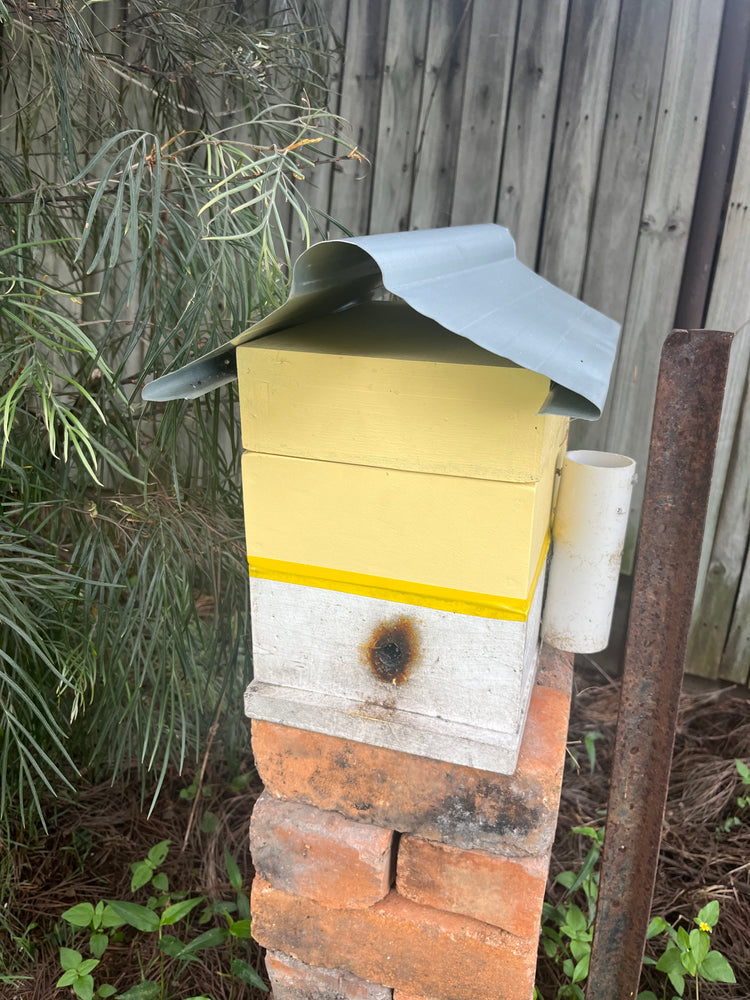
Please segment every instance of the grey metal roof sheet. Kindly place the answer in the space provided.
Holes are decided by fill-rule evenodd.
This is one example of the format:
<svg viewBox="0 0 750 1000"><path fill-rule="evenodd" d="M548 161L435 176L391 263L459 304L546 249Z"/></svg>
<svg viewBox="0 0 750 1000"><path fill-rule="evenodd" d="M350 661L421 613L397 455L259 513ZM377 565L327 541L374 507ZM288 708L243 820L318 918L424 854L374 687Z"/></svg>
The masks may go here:
<svg viewBox="0 0 750 1000"><path fill-rule="evenodd" d="M598 419L605 401L619 337L620 325L541 278L516 258L514 241L507 229L491 224L358 237L324 242L312 246L296 260L288 301L226 345L143 387L143 399L156 401L196 397L236 378L235 350L239 344L370 299L381 285L421 314L499 356L550 378L553 387L542 411L589 419Z"/></svg>

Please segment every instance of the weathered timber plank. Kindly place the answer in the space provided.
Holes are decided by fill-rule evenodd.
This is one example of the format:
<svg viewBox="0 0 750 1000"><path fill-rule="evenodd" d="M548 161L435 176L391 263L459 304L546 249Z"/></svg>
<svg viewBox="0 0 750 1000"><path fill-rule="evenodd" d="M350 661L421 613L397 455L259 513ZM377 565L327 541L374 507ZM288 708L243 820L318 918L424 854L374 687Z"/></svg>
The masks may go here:
<svg viewBox="0 0 750 1000"><path fill-rule="evenodd" d="M724 485L720 516L713 542L705 585L698 611L694 618L690 636L690 657L688 664L691 673L712 677L722 674L745 683L748 669L747 660L740 664L730 655L723 655L731 624L733 633L749 635L747 620L737 622L735 604L745 561L747 540L750 528L750 404L746 390L743 401L744 407L734 440L734 445ZM739 648L744 644L740 639L733 644Z"/></svg>
<svg viewBox="0 0 750 1000"><path fill-rule="evenodd" d="M376 147L383 75L383 64L388 16L388 3L369 0L349 0L349 9L339 114L349 123L353 140L369 162L348 161L334 166L331 190L330 216L353 234L360 235L368 232L373 178L373 161L378 152ZM335 227L331 227L331 235L336 236Z"/></svg>
<svg viewBox="0 0 750 1000"><path fill-rule="evenodd" d="M494 218L495 206L505 131L518 17L519 0L473 0L471 26L455 174L451 225L460 225L489 222Z"/></svg>
<svg viewBox="0 0 750 1000"><path fill-rule="evenodd" d="M607 427L607 445L610 450L629 455L645 470L661 346L671 327L678 295L688 233L701 159L723 4L712 0L684 0L673 8L654 142L618 365L611 397ZM641 476L633 491L632 515L622 568L627 573L632 565L645 477Z"/></svg>
<svg viewBox="0 0 750 1000"><path fill-rule="evenodd" d="M584 301L620 322L625 318L638 237L642 203L647 182L670 20L671 0L628 0L621 8L607 114L582 292ZM593 423L580 421L572 428L571 439L574 447L600 449L607 447L608 406L601 421Z"/></svg>
<svg viewBox="0 0 750 1000"><path fill-rule="evenodd" d="M730 572L724 561L727 542L725 538L734 536L733 517L740 498L729 494L745 488L736 475L729 475L730 458L741 467L750 463L737 442L738 428L747 419L742 410L750 407L746 389L746 376L750 359L750 329L735 339L723 408L709 503L696 599L687 657L688 672L713 677L718 676L726 631L707 645L706 636L713 636L720 610L728 603L730 612L736 596L741 566ZM750 203L750 103L745 108L744 120L708 311L707 324L712 329L739 330L750 318L750 219L747 214ZM727 649L720 670L741 674L744 669ZM747 536L743 540L733 539L745 551ZM731 650L740 651L736 639Z"/></svg>
<svg viewBox="0 0 750 1000"><path fill-rule="evenodd" d="M556 103L557 99L568 9L568 0L526 0L521 10L498 201L495 220L508 228L515 239L519 259L529 266L535 267L541 226Z"/></svg>
<svg viewBox="0 0 750 1000"><path fill-rule="evenodd" d="M462 0L433 0L428 38L420 130L415 159L415 171L409 229L422 229L446 226L450 223L455 169L457 156L463 91L469 35L470 7Z"/></svg>
<svg viewBox="0 0 750 1000"><path fill-rule="evenodd" d="M614 55L620 0L571 0L565 59L555 133L554 146L543 231L539 271L544 277L571 294L580 296L584 273L590 223L593 207Z"/></svg>
<svg viewBox="0 0 750 1000"><path fill-rule="evenodd" d="M373 193L369 227L369 233L402 231L408 228L410 214L415 154L418 138L430 6L426 3L412 4L395 3L390 6L381 99L379 124L376 148L378 152L374 165Z"/></svg>
<svg viewBox="0 0 750 1000"><path fill-rule="evenodd" d="M720 678L747 685L749 680L750 662L750 559L746 558L735 605L730 631L719 671ZM750 460L750 455L746 450L744 457L746 465Z"/></svg>

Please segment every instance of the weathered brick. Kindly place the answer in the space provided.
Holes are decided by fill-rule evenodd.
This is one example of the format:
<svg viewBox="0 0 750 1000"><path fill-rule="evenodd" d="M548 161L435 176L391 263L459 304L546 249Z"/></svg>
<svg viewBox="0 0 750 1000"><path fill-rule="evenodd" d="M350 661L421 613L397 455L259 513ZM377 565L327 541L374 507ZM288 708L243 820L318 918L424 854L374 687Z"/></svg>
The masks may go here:
<svg viewBox="0 0 750 1000"><path fill-rule="evenodd" d="M529 1000L533 990L538 934L523 939L479 921L419 905L393 892L370 908L350 911L325 907L306 898L284 893L257 877L252 896L254 938L269 950L281 951L311 965L347 969L367 981L436 1000Z"/></svg>
<svg viewBox="0 0 750 1000"><path fill-rule="evenodd" d="M311 966L280 952L266 952L266 967L272 984L274 1000L392 1000L393 994L391 989L367 982L349 972L338 969L329 969Z"/></svg>
<svg viewBox="0 0 750 1000"><path fill-rule="evenodd" d="M418 903L482 920L516 935L530 936L538 932L549 864L548 855L531 858L511 858L479 851L469 851L411 836L403 836L399 844L396 887L400 894Z"/></svg>
<svg viewBox="0 0 750 1000"><path fill-rule="evenodd" d="M434 998L428 998L412 993L408 993L401 990L393 990L393 1000L434 1000Z"/></svg>
<svg viewBox="0 0 750 1000"><path fill-rule="evenodd" d="M278 888L299 895L307 896L326 905L347 908L368 906L382 899L391 890L393 831L351 820L335 812L325 811L306 804L275 799L265 793L258 800L252 815L250 839L251 853L256 871Z"/></svg>
<svg viewBox="0 0 750 1000"><path fill-rule="evenodd" d="M554 836L566 740L572 672L572 656L543 647L540 659L540 682L533 690L527 723L515 775L503 775L370 746L352 741L255 720L252 727L255 762L268 791L278 797L303 801L372 824L469 849L480 849L512 855L543 855L550 847ZM542 683L549 674L554 686Z"/></svg>

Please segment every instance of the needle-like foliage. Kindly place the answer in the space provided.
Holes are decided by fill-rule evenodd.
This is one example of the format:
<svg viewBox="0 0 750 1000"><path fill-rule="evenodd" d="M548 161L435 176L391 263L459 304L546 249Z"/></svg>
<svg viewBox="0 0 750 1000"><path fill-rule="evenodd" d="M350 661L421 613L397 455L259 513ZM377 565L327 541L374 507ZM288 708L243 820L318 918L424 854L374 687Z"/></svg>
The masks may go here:
<svg viewBox="0 0 750 1000"><path fill-rule="evenodd" d="M38 0L0 0L0 591L0 816L44 816L46 798L84 772L97 776L135 770L157 791L169 765L196 754L220 704L225 706L224 734L241 715L241 690L249 675L247 591L238 467L239 443L234 393L228 388L189 404L144 405L139 398L143 380L224 342L283 300L289 271L288 234L292 219L309 235L308 211L296 185L323 161L357 152L337 143L338 121L319 109L325 37L313 4L302 17L293 1L268 20L265 4L230 0Z"/></svg>

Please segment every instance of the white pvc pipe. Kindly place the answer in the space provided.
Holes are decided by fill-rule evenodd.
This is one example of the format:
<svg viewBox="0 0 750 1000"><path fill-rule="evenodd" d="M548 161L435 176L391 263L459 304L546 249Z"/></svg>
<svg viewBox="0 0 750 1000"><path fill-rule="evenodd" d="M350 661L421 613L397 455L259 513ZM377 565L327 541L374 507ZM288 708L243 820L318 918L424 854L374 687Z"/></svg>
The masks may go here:
<svg viewBox="0 0 750 1000"><path fill-rule="evenodd" d="M542 626L543 640L559 649L572 652L589 653L600 651L608 644L635 472L635 460L618 454L590 451L571 451L565 456L552 531L553 547Z"/></svg>

